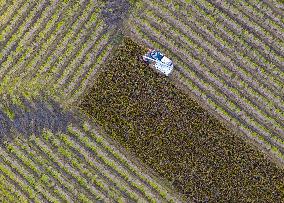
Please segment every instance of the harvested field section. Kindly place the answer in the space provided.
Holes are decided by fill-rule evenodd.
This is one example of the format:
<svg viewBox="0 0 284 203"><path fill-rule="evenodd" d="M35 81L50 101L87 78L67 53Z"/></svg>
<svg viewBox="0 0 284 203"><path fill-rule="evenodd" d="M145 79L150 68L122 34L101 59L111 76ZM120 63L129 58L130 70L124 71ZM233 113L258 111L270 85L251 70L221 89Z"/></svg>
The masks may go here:
<svg viewBox="0 0 284 203"><path fill-rule="evenodd" d="M251 147L239 136L233 133L191 99L181 90L176 88L174 84L167 78L156 73L139 59L146 50L139 46L127 37L113 57L106 65L104 71L99 73L93 87L81 102L80 107L89 114L116 140L133 153L145 164L150 166L158 173L169 180L188 197L188 200L220 202L248 202L253 199L262 202L280 202L284 197L284 172L275 165L267 160L265 156Z"/></svg>

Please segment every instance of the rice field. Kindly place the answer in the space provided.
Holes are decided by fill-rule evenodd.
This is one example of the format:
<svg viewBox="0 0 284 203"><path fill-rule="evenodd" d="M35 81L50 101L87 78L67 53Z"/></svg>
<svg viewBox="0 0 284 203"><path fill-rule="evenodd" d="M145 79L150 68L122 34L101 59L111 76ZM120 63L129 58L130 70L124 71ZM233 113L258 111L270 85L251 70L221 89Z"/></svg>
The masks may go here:
<svg viewBox="0 0 284 203"><path fill-rule="evenodd" d="M284 198L283 174L284 152L284 5L282 0L243 0L239 1L187 0L163 0L159 1L139 0L0 0L0 202L223 202L282 202ZM173 74L168 78L159 74L141 62L141 55L146 52L146 47L160 50L173 60L175 66Z"/></svg>
<svg viewBox="0 0 284 203"><path fill-rule="evenodd" d="M185 85L194 94L197 99L222 119L231 125L237 131L243 134L281 164L283 163L284 143L284 105L284 82L283 57L284 53L283 30L283 15L279 12L284 6L278 1L214 1L198 0L154 1L144 0L136 3L136 9L132 13L126 24L128 35L142 44L162 50L175 61L177 73L176 78Z"/></svg>

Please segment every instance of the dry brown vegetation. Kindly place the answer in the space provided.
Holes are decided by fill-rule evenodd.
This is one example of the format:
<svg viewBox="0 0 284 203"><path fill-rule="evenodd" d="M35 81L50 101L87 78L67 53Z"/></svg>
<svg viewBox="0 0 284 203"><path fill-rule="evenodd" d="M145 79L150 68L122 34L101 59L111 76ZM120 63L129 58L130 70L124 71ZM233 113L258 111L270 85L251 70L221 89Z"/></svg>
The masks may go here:
<svg viewBox="0 0 284 203"><path fill-rule="evenodd" d="M123 146L131 151L145 164L150 166L163 177L167 178L191 200L200 201L252 202L257 200L259 202L279 202L284 199L284 172L267 160L264 155L257 151L247 144L237 135L233 133L179 89L167 78L155 72L140 60L140 56L146 50L127 38L121 46L119 46L111 61L107 63L105 69L99 74L94 86L81 102L81 108L97 120L114 139L119 141Z"/></svg>

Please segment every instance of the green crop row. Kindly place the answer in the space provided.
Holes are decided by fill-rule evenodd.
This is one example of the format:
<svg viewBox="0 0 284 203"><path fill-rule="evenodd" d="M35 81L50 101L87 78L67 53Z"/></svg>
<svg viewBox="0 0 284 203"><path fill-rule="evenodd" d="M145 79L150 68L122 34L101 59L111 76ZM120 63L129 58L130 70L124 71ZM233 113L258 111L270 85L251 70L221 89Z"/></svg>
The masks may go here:
<svg viewBox="0 0 284 203"><path fill-rule="evenodd" d="M48 145L46 145L43 141L36 137L33 137L33 142L39 147L42 152L43 153L44 153L66 173L70 175L73 178L87 191L88 191L95 197L102 199L102 197L99 191L92 186L89 185L87 180L84 178L73 169L70 164L66 163L63 163L63 160L59 159L58 156L55 155Z"/></svg>
<svg viewBox="0 0 284 203"><path fill-rule="evenodd" d="M220 4L217 4L213 2L212 2L214 6L218 8L219 9L224 9L227 15L228 15L232 18L231 19L238 22L243 26L245 25L250 27L251 29L250 31L246 30L247 34L250 34L252 38L259 42L264 42L265 45L269 51L270 55L272 55L276 58L273 59L276 60L277 64L281 64L281 56L277 55L282 52L281 51L281 44L284 44L278 40L271 37L270 38L270 33L265 30L261 29L256 23L249 21L249 19L245 16L238 12L236 8L232 6L231 6L229 10L229 5L226 5L225 1ZM277 40L277 44L273 42ZM257 40L259 37L260 41Z"/></svg>
<svg viewBox="0 0 284 203"><path fill-rule="evenodd" d="M270 32L275 35L273 36L281 40L283 39L284 27L279 26L274 20L272 20L263 13L259 12L260 11L253 6L254 5L249 4L249 2L244 1L241 6L240 9L244 9L246 11L247 15L253 18L253 20L258 22L260 26L262 26L266 29L270 31Z"/></svg>
<svg viewBox="0 0 284 203"><path fill-rule="evenodd" d="M98 23L89 39L81 45L73 58L69 62L68 60L69 65L65 68L63 72L60 76L60 77L56 83L56 87L60 88L65 82L68 77L73 74L74 71L79 67L83 60L84 61L85 61L85 57L86 55L89 51L96 43L98 40L102 30L104 28L101 23Z"/></svg>
<svg viewBox="0 0 284 203"><path fill-rule="evenodd" d="M98 177L97 173L90 170L89 167L82 163L80 160L66 144L57 138L57 136L61 137L66 135L61 134L56 136L55 136L50 132L44 132L44 134L46 142L51 144L51 148L53 152L57 154L59 158L61 157L65 159L68 163L71 163L72 168L74 168L81 176L87 180L92 180L88 182L98 187L99 191L107 193L109 190L107 183ZM107 197L104 197L101 193L101 195L104 199Z"/></svg>
<svg viewBox="0 0 284 203"><path fill-rule="evenodd" d="M279 15L273 12L273 11L267 4L266 5L264 1L258 0L250 0L248 1L250 5L252 5L258 9L258 10L264 14L266 18L271 18L273 22L276 22L280 27L284 27L283 24L284 21L282 17Z"/></svg>
<svg viewBox="0 0 284 203"><path fill-rule="evenodd" d="M37 42L40 48L34 55L32 60L30 60L27 66L33 68L29 68L26 72L25 70L25 75L29 75L30 77L30 74L35 72L34 69L36 65L37 67L39 62L41 65L49 55L47 55L48 51L54 47L52 46L56 46L58 44L54 44L59 38L67 29L70 22L73 22L72 19L77 21L76 16L76 12L74 12L73 16L64 15L69 11L76 11L76 9L79 9L76 3L75 5L68 7L67 5L66 9L58 11L60 13L54 13L51 18L51 21L48 21L47 26L47 28L46 28L39 33L39 38L37 38ZM52 30L49 36L47 38L46 34L41 35L41 32L46 33L50 30ZM65 26L61 27L57 26L58 24L66 21ZM48 27L49 23L51 23L52 27ZM62 19L58 18L63 15ZM40 44L38 41L40 40L42 40Z"/></svg>
<svg viewBox="0 0 284 203"><path fill-rule="evenodd" d="M25 1L23 5L21 5L21 7L17 9L17 12L13 12L14 15L13 16L10 20L9 18L9 22L10 23L6 24L5 28L2 28L0 33L2 40L2 41L6 41L9 35L10 36L12 32L12 31L16 29L17 28L17 24L19 24L19 21L22 20L23 16L25 16L25 13L29 11L28 10L32 8L29 1ZM33 5L35 5L34 3Z"/></svg>
<svg viewBox="0 0 284 203"><path fill-rule="evenodd" d="M22 4L23 1L13 1L0 16L0 25L1 29L4 29L11 20L11 19L15 13L14 11L18 10ZM0 37L0 42L5 39ZM1 8L5 8L4 6L0 6ZM1 33L0 35L3 37L3 36Z"/></svg>
<svg viewBox="0 0 284 203"><path fill-rule="evenodd" d="M45 175L47 175L57 181L55 186L59 186L64 187L64 190L68 190L64 193L68 194L68 198L78 198L79 194L84 195L84 198L88 198L81 192L78 192L77 188L75 184L68 182L71 180L67 177L64 177L63 174L64 174L64 170L59 171L54 164L56 164L49 159L45 159L46 155L41 152L38 148L32 147L30 147L26 141L24 141L17 139L17 146L19 146L23 152L24 152L39 165L46 171Z"/></svg>
<svg viewBox="0 0 284 203"><path fill-rule="evenodd" d="M26 196L20 191L18 191L16 187L10 182L6 176L1 173L0 174L0 201L3 202L20 202L27 203L28 201Z"/></svg>
<svg viewBox="0 0 284 203"><path fill-rule="evenodd" d="M205 26L205 30L210 31L210 35L214 35L215 39L222 43L222 46L218 48L222 51L233 60L239 59L237 60L245 67L249 67L245 69L249 72L253 72L251 71L259 69L259 71L254 71L254 74L259 75L259 78L265 78L269 77L270 80L261 81L265 84L269 85L273 89L277 89L277 90L281 89L282 84L281 79L279 82L279 76L275 75L269 71L269 74L265 69L269 64L268 60L264 63L267 63L263 65L263 63L259 61L262 56L255 50L247 51L245 47L250 45L248 44L244 45L239 39L237 39L238 36L231 32L225 31L225 28L212 17L210 16L196 4L191 6L191 10L187 11L185 15L190 15L190 13L195 13L196 17L192 16L195 23L197 23L200 28ZM234 39L235 43L231 43ZM260 59L256 61L256 57ZM224 40L225 37L228 40ZM227 49L223 49L224 46ZM245 51L248 54L244 54ZM237 44L237 49L235 48Z"/></svg>
<svg viewBox="0 0 284 203"><path fill-rule="evenodd" d="M282 44L281 39L282 32L277 29L277 26L275 27L272 26L277 24L274 23L272 22L271 21L266 23L266 22L263 15L262 15L254 8L249 4L245 2L237 2L229 5L234 7L235 8L231 10L234 10L236 12L242 14L246 22L250 22L255 26L253 27L259 28L267 35L271 38L269 39L275 39ZM266 20L269 21L269 19ZM279 34L279 35L277 34L278 32Z"/></svg>
<svg viewBox="0 0 284 203"><path fill-rule="evenodd" d="M59 198L65 201L67 200L66 195L60 190L62 189L56 189L52 187L55 185L54 180L52 180L46 175L43 172L40 168L40 167L35 164L31 159L27 158L25 154L20 151L13 143L7 143L6 146L10 153L14 154L17 159L21 161L21 163L24 163L21 165L23 168L23 164L30 169L34 175L35 178L39 180L39 182L44 188L44 190L48 191L48 188L53 188L52 190L50 191L49 189L49 191L51 194L46 195L50 198L53 199L52 197L56 196L56 193L59 197ZM58 200L54 200L52 201L56 201Z"/></svg>
<svg viewBox="0 0 284 203"><path fill-rule="evenodd" d="M73 89L74 91L74 87L80 83L80 78L82 81L84 73L88 73L88 72L90 69L90 67L93 67L95 63L99 56L97 56L97 53L108 43L109 39L109 34L105 34L102 36L100 36L100 38L96 40L92 41L95 43L88 43L90 47L91 44L93 46L87 51L91 51L88 53L89 54L84 56L85 60L83 61L86 63L81 63L81 65L78 65L76 69L73 73L73 74L69 76L70 78L70 80L61 85L61 88L64 89L65 94L69 94Z"/></svg>
<svg viewBox="0 0 284 203"><path fill-rule="evenodd" d="M35 176L30 173L21 166L16 160L11 158L7 152L1 148L0 149L1 153L1 157L5 160L5 163L10 166L20 175L24 178L33 189L36 193L40 193L46 199L51 202L60 202L56 199L37 181L36 180Z"/></svg>
<svg viewBox="0 0 284 203"><path fill-rule="evenodd" d="M1 50L2 56L2 57L7 56L8 56L6 61L3 64L4 68L6 66L12 65L13 63L14 58L13 55L10 54L12 47L17 45L17 42L29 28L29 27L26 26L31 23L33 18L36 14L38 11L38 7L30 7L33 8L31 12L27 17L28 18L24 18L25 20L21 24L13 34L9 35L10 37L8 41L5 45L3 49ZM6 71L6 69L2 68L0 74L1 77L3 77L3 71ZM19 51L21 51L21 49L16 50ZM3 61L3 58L2 59Z"/></svg>
<svg viewBox="0 0 284 203"><path fill-rule="evenodd" d="M106 171L105 167L102 164L95 160L97 158L94 158L82 147L77 143L76 143L72 140L71 140L69 136L61 134L60 139L68 146L74 150L75 150L84 157L84 159L89 165L89 166L93 168L104 176L108 182L112 182L121 192L116 191L118 192L115 193L119 193L123 192L129 195L130 198L137 201L142 198L135 193L122 181L118 178L111 173L113 172ZM108 190L107 193L108 191L110 197L114 197L113 192L115 192L115 190ZM117 197L115 198L119 198L121 197Z"/></svg>
<svg viewBox="0 0 284 203"><path fill-rule="evenodd" d="M226 14L222 12L215 12L214 13L215 9L209 2L203 0L199 0L198 3L198 7L202 8L201 10L205 9L204 4L206 6L206 10L210 10L210 12L206 12L207 15L203 15L208 17L212 22L220 22L215 24L217 25L221 25L217 27L223 26L222 27L222 29L226 30L230 36L237 36L233 39L237 40L237 44L245 47L250 46L248 47L253 46L254 48L255 53L261 53L261 55L257 55L263 60L265 60L265 64L272 64L270 65L273 69L277 68L277 67L269 61L274 61L277 65L277 61L275 61L273 56L270 52L270 48L266 45L267 46L263 45L261 41L257 39L250 33L249 33L245 30L237 23ZM283 73L281 78L284 80L284 75ZM278 77L280 76L278 76L276 75L274 76Z"/></svg>
<svg viewBox="0 0 284 203"><path fill-rule="evenodd" d="M16 183L18 184L22 191L25 191L23 192L27 193L28 197L36 202L40 202L40 201L34 190L27 184L26 185L26 181L14 173L12 168L10 166L8 167L4 162L0 162L0 171Z"/></svg>

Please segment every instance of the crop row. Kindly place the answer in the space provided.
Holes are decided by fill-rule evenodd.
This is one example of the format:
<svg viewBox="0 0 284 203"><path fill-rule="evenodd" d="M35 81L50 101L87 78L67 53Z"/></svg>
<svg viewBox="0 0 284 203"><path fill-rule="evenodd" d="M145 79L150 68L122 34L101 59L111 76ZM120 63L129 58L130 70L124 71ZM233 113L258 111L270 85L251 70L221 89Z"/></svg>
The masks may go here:
<svg viewBox="0 0 284 203"><path fill-rule="evenodd" d="M215 23L216 27L221 26L221 29L223 29L236 40L238 40L235 44L234 42L235 47L239 47L244 46L244 53L252 52L251 60L259 60L258 57L264 61L263 63L269 71L273 69L273 73L277 69L281 69L281 63L278 62L282 60L277 59L276 55L270 52L270 48L259 40L251 33L245 29L240 25L231 17L227 14L222 12L213 12L217 9L213 5L203 0L199 0L197 3L200 11L204 13L205 10L210 10L210 12L207 11L207 18L214 22L219 22ZM283 79L283 73L281 70L277 72ZM258 64L261 65L263 64Z"/></svg>
<svg viewBox="0 0 284 203"><path fill-rule="evenodd" d="M254 71L255 76L267 78L264 83L270 88L275 89L279 91L283 88L284 74L281 78L281 70L276 71L277 67L273 66L270 62L266 60L256 48L257 47L251 47L250 49L246 48L253 44L247 42L242 38L246 36L240 36L233 32L229 30L219 21L211 15L206 13L202 8L202 4L197 4L192 6L193 12L198 16L199 20L207 26L209 30L213 32L214 35L218 35L215 37L225 42L227 46L225 50L229 52L231 55L235 55L234 60L238 60L238 64L239 63L244 60L251 66L258 71ZM229 50L235 50L237 54ZM259 67L255 68L256 64Z"/></svg>
<svg viewBox="0 0 284 203"><path fill-rule="evenodd" d="M19 65L18 64L24 65L25 64L26 65L29 60L27 59L31 57L32 57L34 53L33 52L34 48L33 46L29 46L29 44L37 34L34 29L30 29L28 33L27 31L24 36L21 39L18 35L19 41L18 40L18 45L13 52L11 52L6 61L2 64L4 66L1 70L1 77L8 74L6 73L9 71L16 71ZM52 10L48 10L49 7L44 11L42 16L43 18L39 18L37 22L35 22L35 26L36 25L38 29L42 29L45 26L40 26L45 24L41 22L43 21L42 20L49 17L49 16L56 7L54 4L50 9ZM59 18L60 14L61 13L55 12L52 17L54 16L55 17L51 19L54 21L50 24L52 25L56 22L56 18ZM38 43L37 41L33 41L34 44ZM18 59L17 55L21 57ZM48 31L48 29L45 30ZM7 43L6 46L8 45Z"/></svg>
<svg viewBox="0 0 284 203"><path fill-rule="evenodd" d="M13 12L14 15L13 16L5 26L1 29L1 33L0 34L2 39L1 43L6 43L9 38L11 38L13 34L22 23L24 19L25 19L32 8L36 5L35 2L32 3L28 1L25 1L18 9L16 12Z"/></svg>
<svg viewBox="0 0 284 203"><path fill-rule="evenodd" d="M284 17L283 10L283 4L280 0L280 2L276 0L264 0L262 1L272 9L274 13L276 13L281 16Z"/></svg>
<svg viewBox="0 0 284 203"><path fill-rule="evenodd" d="M70 86L73 89L68 88L63 91L67 92L68 99L70 99L70 103L72 103L76 101L84 93L91 84L92 86L92 81L94 77L97 72L98 68L104 63L109 56L110 53L112 49L113 48L111 43L108 43L101 52L99 56L96 58L95 62L88 67L88 71L86 72L76 80L71 81ZM76 81L76 84L74 84L74 81ZM104 36L108 37L107 35ZM105 38L104 41L106 40Z"/></svg>
<svg viewBox="0 0 284 203"><path fill-rule="evenodd" d="M248 17L242 14L237 8L233 6L229 6L225 1L218 3L211 1L214 6L219 10L227 14L237 22L244 28L247 30L262 41L266 43L269 47L271 51L272 52L277 55L282 56L283 56L284 52L283 51L283 42L275 38L273 38L269 32L263 29L254 22L250 21Z"/></svg>
<svg viewBox="0 0 284 203"><path fill-rule="evenodd" d="M171 57L176 58L176 65L187 69L186 72L186 78L182 77L181 79L192 91L199 98L203 100L213 109L219 113L225 120L229 121L253 139L258 143L268 150L271 149L272 153L276 153L279 157L283 156L280 152L278 148L273 147L276 143L279 148L280 143L277 143L278 139L279 138L275 138L277 141L272 141L275 143L271 145L271 139L269 133L268 136L262 126L251 118L241 114L245 114L237 106L233 106L235 108L233 111L226 105L219 103L222 101L226 102L227 98L222 99L222 94L219 93L214 95L210 93L215 92L210 86L210 84L199 79L201 78L197 76L196 73L187 68L188 66L187 62L182 62L180 58L174 57L175 56L184 54L180 52L177 53L177 47L173 45L174 41L170 46L166 45L166 41L161 44L161 36L156 37L151 34L138 26L138 21L131 23L130 31L139 39L148 44L151 42L152 46L160 48L166 52L171 47L175 47L171 51ZM239 120L239 116L243 118L246 122ZM160 39L160 42L156 42L156 39ZM215 98L219 98L219 102ZM264 138L261 134L265 134ZM230 104L231 106L235 104ZM190 79L189 81L188 76ZM259 134L257 133L262 132ZM169 41L169 39L166 40Z"/></svg>
<svg viewBox="0 0 284 203"><path fill-rule="evenodd" d="M14 184L9 180L8 179L4 174L0 173L0 201L3 202L7 201L8 202L21 202L26 203L28 202L27 198L22 192L18 190Z"/></svg>
<svg viewBox="0 0 284 203"><path fill-rule="evenodd" d="M50 21L46 21L47 23L45 27L38 35L33 43L33 46L25 46L25 50L21 49L19 51L23 53L20 59L16 65L12 68L10 62L10 68L8 65L6 69L9 69L9 74L5 74L9 79L9 77L13 80L14 77L11 75L12 73L16 74L17 73L21 74L21 78L24 74L30 73L28 72L31 71L38 65L43 62L45 58L47 49L51 53L50 47L52 47L51 43L58 44L55 42L59 41L60 37L68 27L70 25L77 19L78 13L74 12L78 9L78 4L74 4L73 6L68 8L68 4L67 6L62 8L55 5L54 6L57 10L53 14L50 19ZM31 40L29 39L34 37L27 36L29 37L24 39L22 44L26 44L25 40L28 39L30 42ZM23 67L27 69L27 71L22 71ZM72 17L75 20L71 21ZM2 71L5 70L3 67ZM34 32L30 33L33 34Z"/></svg>
<svg viewBox="0 0 284 203"><path fill-rule="evenodd" d="M174 199L165 188L154 180L153 177L151 177L145 173L144 173L134 164L117 149L114 145L109 143L102 135L101 133L98 133L98 131L92 127L89 123L85 122L82 127L83 129L90 138L94 139L97 144L101 147L108 153L116 160L136 176L143 182L154 189L164 198L171 202L175 200Z"/></svg>
<svg viewBox="0 0 284 203"><path fill-rule="evenodd" d="M25 60L28 65L27 64L28 68L30 66L34 68L36 66L41 67L42 64L46 58L51 52L52 48L57 45L60 38L72 24L75 21L79 14L78 13L80 8L78 4L76 4L71 6L66 10L64 12L60 12L59 16L57 12L56 11L46 25L47 26L47 30L45 29L40 32L39 31L38 37L39 36L33 44L35 46L30 46L28 50L26 51L32 51L33 54L34 52L33 58L29 60ZM32 69L31 69L24 72L25 75L29 74ZM71 13L69 12L73 12L73 14L67 15L67 13ZM51 33L49 35L45 34L47 33ZM32 55L30 54L26 53L30 56ZM59 17L62 16L62 19ZM19 67L17 70L19 71ZM54 23L51 22L53 21Z"/></svg>
<svg viewBox="0 0 284 203"><path fill-rule="evenodd" d="M249 0L250 5L251 5L259 10L259 12L260 12L267 18L269 18L280 26L283 27L284 27L283 22L284 24L284 21L281 16L276 13L274 13L272 9L266 4L265 3L264 1L259 0L253 1L255 0Z"/></svg>
<svg viewBox="0 0 284 203"><path fill-rule="evenodd" d="M1 155L0 174L4 174L4 178L11 180L8 187L2 187L6 190L12 187L14 188L14 193L23 198L27 197L37 202L63 202L76 202L76 200L85 200L90 203L95 198L107 201L115 200L119 202L123 202L130 199L141 202L157 202L163 199L173 203L179 200L172 196L163 187L155 182L154 179L146 175L120 153L115 147L110 145L103 137L92 130L89 124L84 124L82 131L72 126L68 127L69 133L65 134L59 133L54 135L51 131L45 130L40 137L33 135L27 140L20 136L12 140L6 140L0 149ZM83 129L87 130L85 133Z"/></svg>
<svg viewBox="0 0 284 203"><path fill-rule="evenodd" d="M10 4L5 4L5 6L1 6L0 22L0 26L1 30L4 29L8 22L10 22L12 17L13 17L14 11L18 10L22 4L22 1L10 1ZM2 39L4 38L0 38L0 41L4 40ZM3 37L2 34L1 36Z"/></svg>
<svg viewBox="0 0 284 203"><path fill-rule="evenodd" d="M3 63L3 67L0 71L3 78L1 86L2 92L7 86L11 92L17 89L24 88L29 90L29 86L39 86L45 83L52 84L50 92L56 93L64 90L70 96L77 95L73 98L78 98L85 89L88 83L94 75L99 64L102 64L107 57L108 53L111 49L111 45L106 46L111 36L111 30L106 30L103 22L99 19L99 15L101 4L93 1L81 1L80 3L66 4L55 0L54 4L47 6L39 17L31 27L26 31L15 38L20 38L17 42L17 46L10 52L2 52L8 55L7 60ZM91 59L87 62L86 58ZM105 52L104 48L109 50ZM10 47L8 43L6 47Z"/></svg>
<svg viewBox="0 0 284 203"><path fill-rule="evenodd" d="M234 94L238 93L233 89L227 86L227 91L226 89L225 93L227 92L228 94L228 90L229 90L233 91ZM160 32L157 30L165 30L164 26L162 29L161 27L155 30L155 31L157 34L158 35L162 35L158 33L156 32ZM218 80L218 78L216 78L216 76L211 74L210 78L211 76L210 80L212 80L212 77L217 79L216 80L217 82ZM264 114L265 115L261 114L264 116L269 119L269 120L273 122L272 118L270 118ZM224 83L221 86L223 89L225 84L226 86L226 82L222 82ZM143 21L144 25L143 25L144 27L146 23L147 25L147 21ZM150 27L149 29L155 29L154 27ZM247 101L244 103L248 103L248 102L247 98L245 101ZM167 34L165 33L161 33L165 35ZM279 128L281 131L281 126ZM225 79L226 79L226 77L222 78ZM217 74L216 72L213 74ZM219 83L214 82L217 84ZM155 22L155 20L152 21ZM232 95L229 96L232 97ZM240 99L236 99L239 100L240 100ZM177 21L176 23L178 23ZM151 26L150 24L149 26ZM167 32L169 32L168 30ZM170 37L169 35L168 37ZM240 97L241 98L241 94ZM185 52L186 54L186 51Z"/></svg>
<svg viewBox="0 0 284 203"><path fill-rule="evenodd" d="M38 12L40 13L44 7L44 4L40 4L37 6L33 6L35 7L30 6L32 9L27 15L26 17L22 17L24 18L19 22L20 24L17 28L12 31L12 33L8 33L8 31L4 31L5 34L7 34L6 38L5 36L3 36L7 39L3 42L4 44L3 48L4 47L1 51L1 55L0 62L2 63L7 60L10 60L11 62L12 55L10 55L10 51L17 46L18 42L24 34L29 28L29 25L33 25L35 19ZM1 74L0 77L2 74L1 72Z"/></svg>
<svg viewBox="0 0 284 203"><path fill-rule="evenodd" d="M284 27L280 25L276 22L272 20L266 15L260 12L259 11L259 10L252 5L245 1L237 4L239 10L243 9L243 13L244 13L250 17L254 22L256 22L265 29L269 31L272 35L280 40L280 41L284 39L283 32Z"/></svg>

